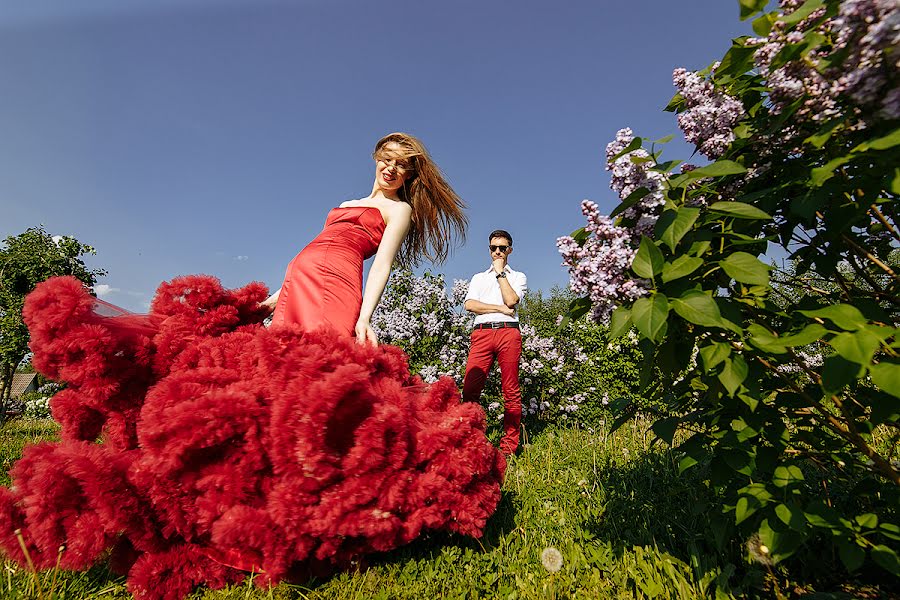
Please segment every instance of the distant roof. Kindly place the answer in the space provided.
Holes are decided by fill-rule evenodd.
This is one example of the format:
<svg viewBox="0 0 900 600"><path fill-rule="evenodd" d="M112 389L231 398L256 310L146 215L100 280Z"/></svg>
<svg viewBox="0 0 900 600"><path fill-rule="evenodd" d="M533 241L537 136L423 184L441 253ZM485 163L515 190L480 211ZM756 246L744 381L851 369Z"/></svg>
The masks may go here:
<svg viewBox="0 0 900 600"><path fill-rule="evenodd" d="M32 383L37 376L37 373L14 373L11 388L11 397L16 397L22 394Z"/></svg>
<svg viewBox="0 0 900 600"><path fill-rule="evenodd" d="M109 317L126 315L132 313L125 309L105 301L101 300L98 298L94 298L94 312L100 316Z"/></svg>

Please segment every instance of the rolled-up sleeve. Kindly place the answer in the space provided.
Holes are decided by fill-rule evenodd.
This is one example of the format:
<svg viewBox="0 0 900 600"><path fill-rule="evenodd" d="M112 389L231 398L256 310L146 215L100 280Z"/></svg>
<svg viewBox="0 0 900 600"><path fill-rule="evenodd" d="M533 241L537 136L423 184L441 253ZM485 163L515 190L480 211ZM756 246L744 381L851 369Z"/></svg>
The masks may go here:
<svg viewBox="0 0 900 600"><path fill-rule="evenodd" d="M511 286L518 296L520 300L523 299L527 291L527 278L525 274L521 272L518 272L514 280L511 284Z"/></svg>
<svg viewBox="0 0 900 600"><path fill-rule="evenodd" d="M467 294L464 302L470 300L480 300L479 296L480 292L478 289L478 275L473 276L469 283Z"/></svg>

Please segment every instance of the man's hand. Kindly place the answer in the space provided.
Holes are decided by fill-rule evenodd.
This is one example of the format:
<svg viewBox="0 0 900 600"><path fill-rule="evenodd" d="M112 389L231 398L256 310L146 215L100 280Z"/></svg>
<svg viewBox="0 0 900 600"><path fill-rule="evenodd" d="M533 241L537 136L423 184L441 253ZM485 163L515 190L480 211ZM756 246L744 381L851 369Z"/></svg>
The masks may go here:
<svg viewBox="0 0 900 600"><path fill-rule="evenodd" d="M498 311L505 315L511 317L515 315L515 309L509 307L504 305L501 305L501 309Z"/></svg>
<svg viewBox="0 0 900 600"><path fill-rule="evenodd" d="M493 259L492 266L494 272L498 274L502 272L505 268L507 263L505 257L503 258L497 258Z"/></svg>

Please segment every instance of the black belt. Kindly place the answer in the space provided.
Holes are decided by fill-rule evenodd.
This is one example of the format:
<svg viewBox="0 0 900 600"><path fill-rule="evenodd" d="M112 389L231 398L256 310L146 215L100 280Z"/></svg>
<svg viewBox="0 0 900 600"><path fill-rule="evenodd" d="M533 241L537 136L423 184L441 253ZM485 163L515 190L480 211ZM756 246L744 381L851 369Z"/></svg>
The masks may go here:
<svg viewBox="0 0 900 600"><path fill-rule="evenodd" d="M474 327L474 329L486 329L519 328L519 323L514 321L514 322L505 322L492 322L477 324Z"/></svg>

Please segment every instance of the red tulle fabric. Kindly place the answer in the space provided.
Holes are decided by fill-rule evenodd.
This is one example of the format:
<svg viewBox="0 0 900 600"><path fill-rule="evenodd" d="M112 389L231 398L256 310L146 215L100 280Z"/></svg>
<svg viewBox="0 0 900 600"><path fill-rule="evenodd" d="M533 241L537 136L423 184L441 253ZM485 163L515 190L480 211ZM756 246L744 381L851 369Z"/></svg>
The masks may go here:
<svg viewBox="0 0 900 600"><path fill-rule="evenodd" d="M241 580L250 569L263 573L254 580L261 585L345 567L362 556L406 544L426 530L446 530L479 537L498 502L505 461L485 437L485 415L476 404L462 404L453 381L445 378L429 386L409 374L406 357L398 348L362 346L330 329L306 332L292 326L264 329L258 304L268 293L261 283L227 291L212 277L190 276L161 285L148 315L102 316L96 302L73 277L45 281L27 298L24 315L31 333L35 367L46 376L69 383L50 403L54 418L62 425L60 442L28 446L11 471L13 487L0 490L0 547L15 560L26 564L15 531L20 530L35 566L85 569L108 554L113 567L126 575L130 591L139 599L179 599L201 584L214 589Z"/></svg>

